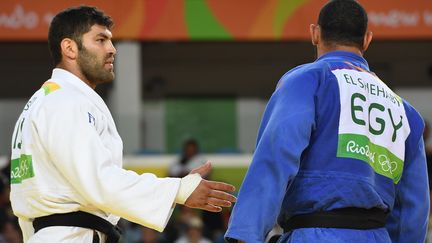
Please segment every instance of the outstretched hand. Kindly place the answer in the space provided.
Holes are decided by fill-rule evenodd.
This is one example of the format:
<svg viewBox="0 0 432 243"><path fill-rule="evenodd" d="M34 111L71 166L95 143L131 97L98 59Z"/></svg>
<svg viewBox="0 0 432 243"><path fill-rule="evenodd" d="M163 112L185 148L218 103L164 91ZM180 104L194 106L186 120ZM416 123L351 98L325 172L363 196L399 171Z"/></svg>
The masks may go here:
<svg viewBox="0 0 432 243"><path fill-rule="evenodd" d="M220 212L222 209L222 207L230 207L232 203L236 201L235 197L227 192L235 191L235 187L232 185L226 183L202 179L202 180L196 189L192 193L186 201L184 205L191 208L196 208L206 210L212 212ZM205 164L192 170L190 174L197 173L204 177L211 171L211 162L206 162Z"/></svg>

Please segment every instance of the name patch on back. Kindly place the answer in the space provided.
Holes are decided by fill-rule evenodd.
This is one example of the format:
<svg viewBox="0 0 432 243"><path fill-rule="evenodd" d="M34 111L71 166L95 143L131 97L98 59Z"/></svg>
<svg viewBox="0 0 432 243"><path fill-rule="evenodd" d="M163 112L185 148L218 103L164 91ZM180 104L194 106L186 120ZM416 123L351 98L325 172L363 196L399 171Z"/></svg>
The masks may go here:
<svg viewBox="0 0 432 243"><path fill-rule="evenodd" d="M403 104L402 99L398 96L384 83L377 77L374 74L364 71L347 68L348 69L337 69L332 71L338 81L340 96L341 111L339 121L339 130L337 156L341 157L359 159L369 164L373 169L377 173L393 180L396 185L399 181L403 172L405 149L405 141L410 132L410 129Z"/></svg>

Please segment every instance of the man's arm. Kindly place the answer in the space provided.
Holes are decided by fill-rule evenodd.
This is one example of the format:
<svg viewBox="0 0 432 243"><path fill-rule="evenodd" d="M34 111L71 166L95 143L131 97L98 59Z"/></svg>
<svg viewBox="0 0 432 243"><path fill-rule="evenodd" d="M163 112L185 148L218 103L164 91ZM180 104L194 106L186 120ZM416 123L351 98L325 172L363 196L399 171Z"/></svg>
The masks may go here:
<svg viewBox="0 0 432 243"><path fill-rule="evenodd" d="M317 81L306 74L287 80L281 84L270 100L263 117L258 136L257 145L252 161L240 190L237 202L232 213L228 230L225 237L249 243L264 242L265 236L275 224L286 191L290 182L298 172L301 154L308 145L315 122L315 115L314 94L317 87Z"/></svg>
<svg viewBox="0 0 432 243"><path fill-rule="evenodd" d="M406 165L403 172L402 178L397 187L396 192L395 204L391 213L388 217L386 226L389 232L392 242L424 242L427 230L429 211L429 197L428 182L424 143L422 138L420 138L417 146L413 152L409 153L405 161Z"/></svg>
<svg viewBox="0 0 432 243"><path fill-rule="evenodd" d="M61 104L61 108L42 110L34 122L34 132L40 135L43 144L55 166L62 176L79 194L88 203L102 210L119 216L136 223L161 231L163 230L170 216L175 202L178 198L179 191L183 179L177 178L158 178L154 175L149 173L139 175L132 171L125 170L117 166L113 161L112 151L107 149L93 125L88 122L87 106L74 104L72 101ZM222 197L221 202L215 202L213 206L218 207L229 204L225 201L233 199L224 194L212 195L204 193L211 191L217 191L232 188L228 185L216 183L204 183L199 177L199 181L191 190L198 190L198 197L195 204L197 208L208 209L207 201L211 198L217 198ZM180 200L187 200L190 194L191 200L197 197L190 192Z"/></svg>

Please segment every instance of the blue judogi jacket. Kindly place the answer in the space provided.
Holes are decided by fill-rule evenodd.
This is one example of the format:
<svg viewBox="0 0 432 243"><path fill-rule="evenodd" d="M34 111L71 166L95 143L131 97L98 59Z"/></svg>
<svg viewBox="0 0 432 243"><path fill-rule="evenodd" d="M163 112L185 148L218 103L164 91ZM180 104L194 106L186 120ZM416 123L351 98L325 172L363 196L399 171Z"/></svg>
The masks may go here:
<svg viewBox="0 0 432 243"><path fill-rule="evenodd" d="M283 241L296 242L424 242L428 222L429 196L425 155L422 135L424 127L424 122L416 110L387 87L376 75L371 72L365 59L353 53L340 51L333 51L325 54L312 63L299 66L286 73L279 82L265 110L258 134L256 148L252 161L238 195L238 200L233 210L226 237L243 240L248 243L264 241L266 235L278 220L285 220L294 215L347 207L369 208L376 207L389 211L385 228L366 230L311 228L294 230L284 235Z"/></svg>

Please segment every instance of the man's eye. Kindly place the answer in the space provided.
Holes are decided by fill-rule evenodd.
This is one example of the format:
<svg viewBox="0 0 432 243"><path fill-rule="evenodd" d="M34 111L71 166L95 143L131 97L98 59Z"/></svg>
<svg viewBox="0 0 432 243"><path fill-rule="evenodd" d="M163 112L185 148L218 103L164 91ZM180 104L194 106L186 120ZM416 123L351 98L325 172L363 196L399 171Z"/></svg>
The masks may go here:
<svg viewBox="0 0 432 243"><path fill-rule="evenodd" d="M95 41L103 43L105 40L106 39L98 39Z"/></svg>

